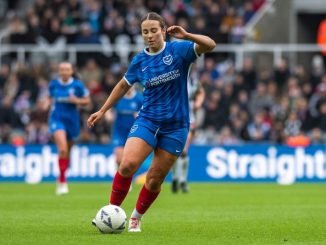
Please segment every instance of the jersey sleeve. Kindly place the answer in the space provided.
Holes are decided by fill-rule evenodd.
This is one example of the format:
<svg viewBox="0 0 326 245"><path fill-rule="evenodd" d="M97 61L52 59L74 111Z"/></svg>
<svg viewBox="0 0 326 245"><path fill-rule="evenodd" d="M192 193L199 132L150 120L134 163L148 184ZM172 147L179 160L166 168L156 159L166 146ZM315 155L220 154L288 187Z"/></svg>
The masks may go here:
<svg viewBox="0 0 326 245"><path fill-rule="evenodd" d="M177 41L176 44L175 44L178 51L185 60L191 63L195 61L199 56L196 51L195 48L195 43L191 41Z"/></svg>
<svg viewBox="0 0 326 245"><path fill-rule="evenodd" d="M129 66L127 71L124 76L124 78L128 84L130 86L131 86L137 82L138 82L138 78L137 73L138 69L137 60L137 56L135 56L132 60Z"/></svg>
<svg viewBox="0 0 326 245"><path fill-rule="evenodd" d="M89 96L89 91L84 84L80 81L78 81L76 88L76 96L82 98L80 97L84 97Z"/></svg>

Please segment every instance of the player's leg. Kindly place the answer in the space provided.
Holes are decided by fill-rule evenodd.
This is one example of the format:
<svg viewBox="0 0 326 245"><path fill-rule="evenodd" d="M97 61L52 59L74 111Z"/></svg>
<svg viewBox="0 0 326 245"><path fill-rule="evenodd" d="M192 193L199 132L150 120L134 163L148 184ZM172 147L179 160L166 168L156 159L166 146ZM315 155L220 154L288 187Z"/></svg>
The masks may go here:
<svg viewBox="0 0 326 245"><path fill-rule="evenodd" d="M124 147L122 146L117 146L119 147L115 147L114 152L116 160L117 166L119 166L122 160L122 158Z"/></svg>
<svg viewBox="0 0 326 245"><path fill-rule="evenodd" d="M172 183L171 188L173 193L175 193L179 190L179 186L181 189L184 193L188 192L187 181L188 172L189 164L188 150L191 142L193 138L193 130L190 130L188 134L186 143L181 155L176 161L172 168Z"/></svg>
<svg viewBox="0 0 326 245"><path fill-rule="evenodd" d="M154 148L156 148L157 140L155 132L157 131L157 127L147 122L143 122L141 118L138 118L135 122L131 129L126 143L124 149L121 163L115 176L113 182L111 195L110 199L110 203L116 205L120 206L127 194L129 190L131 183L133 175L139 168L143 161L147 158Z"/></svg>
<svg viewBox="0 0 326 245"><path fill-rule="evenodd" d="M68 145L67 136L65 130L57 130L53 133L54 141L55 142L58 152L58 157L59 175L57 189L56 191L58 195L64 194L67 193L65 186L67 185L66 172L68 168L69 164L69 149Z"/></svg>
<svg viewBox="0 0 326 245"><path fill-rule="evenodd" d="M140 221L142 216L148 209L155 200L160 192L162 183L178 157L181 153L184 147L187 137L188 132L188 128L181 128L172 131L170 130L162 130L158 133L159 135L157 145L157 147L154 152L154 156L146 177L146 181L139 195L136 206L131 216L129 223L129 232L140 232Z"/></svg>
<svg viewBox="0 0 326 245"><path fill-rule="evenodd" d="M138 135L143 135L147 136L149 135L145 128L143 130L139 130L139 134L134 134L135 137L132 137L128 138L124 148L121 163L118 168L118 170L113 180L111 193L110 198L110 204L120 206L127 195L129 191L134 173L138 170L142 163L149 155L153 151L153 146L140 137L136 137ZM93 218L92 224L96 226L96 222ZM153 142L149 140L149 142L153 144Z"/></svg>
<svg viewBox="0 0 326 245"><path fill-rule="evenodd" d="M188 135L186 143L183 151L179 159L178 158L179 177L179 181L182 192L187 193L188 191L187 180L188 176L189 164L189 160L188 151L194 135L194 131L192 130L190 130Z"/></svg>
<svg viewBox="0 0 326 245"><path fill-rule="evenodd" d="M180 173L179 175L180 168L178 167L182 164L178 162L180 162L180 158L179 157L176 161L176 162L172 167L171 173L172 175L172 182L171 189L173 193L177 193L179 188L179 181L178 181Z"/></svg>
<svg viewBox="0 0 326 245"><path fill-rule="evenodd" d="M74 144L74 141L69 139L68 138L67 144L68 142L68 159L70 160L70 156L71 150ZM70 163L70 161L68 162Z"/></svg>
<svg viewBox="0 0 326 245"><path fill-rule="evenodd" d="M67 169L69 160L68 143L66 133L64 130L58 130L53 133L54 138L54 141L56 145L58 153L58 161L60 173L59 178L59 182L66 182L66 178L65 173Z"/></svg>
<svg viewBox="0 0 326 245"><path fill-rule="evenodd" d="M122 159L121 163L115 176L113 181L112 190L110 198L110 204L120 206L127 194L129 190L134 173L136 172L144 160L146 159L153 149L152 146L142 139L137 137L129 137L124 148Z"/></svg>
<svg viewBox="0 0 326 245"><path fill-rule="evenodd" d="M161 186L176 160L177 156L170 153L160 148L158 148L154 151L154 155L152 163L149 169L146 177L146 181L139 195L136 206L131 216L129 223L129 232L140 232L140 225L141 219L143 215L148 209L155 200L159 194L161 190Z"/></svg>

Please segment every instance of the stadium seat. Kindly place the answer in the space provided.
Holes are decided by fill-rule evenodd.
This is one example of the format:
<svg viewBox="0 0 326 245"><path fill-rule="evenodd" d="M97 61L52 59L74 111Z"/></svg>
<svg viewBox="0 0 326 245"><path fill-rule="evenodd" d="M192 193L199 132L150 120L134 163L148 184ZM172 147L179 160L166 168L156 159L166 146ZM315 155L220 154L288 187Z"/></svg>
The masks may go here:
<svg viewBox="0 0 326 245"><path fill-rule="evenodd" d="M103 54L107 56L112 56L112 51L113 49L110 38L106 35L101 35L100 38L101 45L103 46Z"/></svg>
<svg viewBox="0 0 326 245"><path fill-rule="evenodd" d="M130 51L130 47L131 41L129 36L125 34L119 34L115 39L116 47L116 51L121 60L121 61L123 64L127 64L129 60L128 58L129 56Z"/></svg>

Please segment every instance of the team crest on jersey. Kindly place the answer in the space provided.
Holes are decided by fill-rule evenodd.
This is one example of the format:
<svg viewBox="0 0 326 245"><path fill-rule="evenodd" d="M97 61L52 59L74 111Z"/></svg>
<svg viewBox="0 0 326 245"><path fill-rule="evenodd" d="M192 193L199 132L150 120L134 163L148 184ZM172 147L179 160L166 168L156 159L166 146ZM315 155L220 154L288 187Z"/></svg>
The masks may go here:
<svg viewBox="0 0 326 245"><path fill-rule="evenodd" d="M130 130L130 133L134 133L138 128L138 125L136 124L132 126Z"/></svg>
<svg viewBox="0 0 326 245"><path fill-rule="evenodd" d="M163 57L163 62L167 65L171 65L173 60L173 58L171 54L168 55Z"/></svg>

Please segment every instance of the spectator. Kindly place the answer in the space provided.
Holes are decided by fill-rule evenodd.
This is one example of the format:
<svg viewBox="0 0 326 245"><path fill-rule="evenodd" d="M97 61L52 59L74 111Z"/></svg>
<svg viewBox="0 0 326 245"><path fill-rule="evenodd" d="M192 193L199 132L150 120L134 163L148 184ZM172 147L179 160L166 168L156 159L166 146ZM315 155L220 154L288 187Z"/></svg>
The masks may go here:
<svg viewBox="0 0 326 245"><path fill-rule="evenodd" d="M91 26L87 23L83 23L80 28L80 32L77 36L75 42L77 44L100 44L100 40L98 35L96 32L92 32L92 30Z"/></svg>
<svg viewBox="0 0 326 245"><path fill-rule="evenodd" d="M298 136L301 132L301 128L302 124L300 120L299 120L297 115L295 111L291 111L289 115L286 121L285 120L284 130L284 134L286 138L290 136Z"/></svg>
<svg viewBox="0 0 326 245"><path fill-rule="evenodd" d="M256 71L253 64L253 59L250 57L245 57L243 64L243 68L242 69L241 74L243 77L244 83L248 92L254 90L256 87L257 80L257 76Z"/></svg>
<svg viewBox="0 0 326 245"><path fill-rule="evenodd" d="M317 118L319 115L318 104L322 101L326 99L326 75L324 75L322 80L324 81L318 85L316 91L311 97L309 103L309 109L310 113L313 118Z"/></svg>
<svg viewBox="0 0 326 245"><path fill-rule="evenodd" d="M253 115L257 112L262 110L263 108L270 107L274 104L273 98L268 94L266 93L267 91L266 84L259 82L256 89L252 94L249 107L251 114L253 114Z"/></svg>
<svg viewBox="0 0 326 245"><path fill-rule="evenodd" d="M3 98L0 109L0 142L3 143L7 143L9 142L11 133L13 129L20 129L22 128L22 124L18 115L13 108L12 104L12 100L13 99L8 96L7 96Z"/></svg>
<svg viewBox="0 0 326 245"><path fill-rule="evenodd" d="M238 144L240 143L239 139L234 136L232 132L230 127L229 126L225 126L221 129L220 133L217 138L217 143L220 145L233 145Z"/></svg>
<svg viewBox="0 0 326 245"><path fill-rule="evenodd" d="M236 16L236 12L234 8L235 7L229 7L227 10L227 14L223 17L222 22L222 26L226 26L224 27L228 29L226 30L231 30L235 24Z"/></svg>
<svg viewBox="0 0 326 245"><path fill-rule="evenodd" d="M5 87L6 81L10 75L10 69L9 65L5 64L3 64L0 68L0 100L3 95L4 85Z"/></svg>
<svg viewBox="0 0 326 245"><path fill-rule="evenodd" d="M42 35L47 41L47 42L51 44L53 43L62 35L60 21L58 18L54 18L50 20L50 24L49 28L43 28Z"/></svg>
<svg viewBox="0 0 326 245"><path fill-rule="evenodd" d="M326 142L326 137L325 133L324 136L322 130L318 129L320 128L314 128L310 133L310 135L309 133L310 139L312 144L325 144Z"/></svg>
<svg viewBox="0 0 326 245"><path fill-rule="evenodd" d="M283 58L279 60L276 66L274 73L274 79L276 82L279 89L279 91L283 90L286 83L290 75L290 73L287 61Z"/></svg>
<svg viewBox="0 0 326 245"><path fill-rule="evenodd" d="M308 102L306 98L302 97L298 99L296 106L296 110L297 116L301 123L301 130L305 132L308 132L313 127L313 123L311 117L308 106Z"/></svg>
<svg viewBox="0 0 326 245"><path fill-rule="evenodd" d="M326 133L326 100L324 99L322 100L321 100L318 106L319 115L316 121L317 122L316 125L323 133Z"/></svg>
<svg viewBox="0 0 326 245"><path fill-rule="evenodd" d="M88 8L86 11L85 16L85 18L90 26L93 33L99 33L101 29L102 14L101 7L102 7L99 1L97 0L92 0L94 1L90 1Z"/></svg>
<svg viewBox="0 0 326 245"><path fill-rule="evenodd" d="M252 0L253 9L255 12L259 10L264 4L266 1L267 0Z"/></svg>
<svg viewBox="0 0 326 245"><path fill-rule="evenodd" d="M8 78L8 79L4 86L4 94L12 100L14 100L16 97L18 93L19 89L19 81L17 75L14 73L12 73Z"/></svg>
<svg viewBox="0 0 326 245"><path fill-rule="evenodd" d="M311 74L310 79L312 84L312 88L314 91L316 87L320 82L322 77L325 71L323 63L323 60L321 56L319 55L315 55L312 60L311 65L312 66L311 70Z"/></svg>
<svg viewBox="0 0 326 245"><path fill-rule="evenodd" d="M242 43L245 35L245 32L244 21L242 17L238 16L235 20L235 23L231 30L231 38L230 36L231 43L238 44Z"/></svg>
<svg viewBox="0 0 326 245"><path fill-rule="evenodd" d="M254 116L254 120L248 125L247 129L249 137L249 139L255 142L267 141L269 137L270 131L270 126L266 123L263 122L263 115L261 112L257 112Z"/></svg>
<svg viewBox="0 0 326 245"><path fill-rule="evenodd" d="M95 60L93 59L89 59L81 71L81 75L84 82L86 86L90 90L91 94L95 92L96 90L100 89L100 87L102 79L103 76L102 71L98 66Z"/></svg>
<svg viewBox="0 0 326 245"><path fill-rule="evenodd" d="M222 127L224 126L226 118L225 117L225 113L224 111L225 109L221 103L221 93L217 91L213 91L213 92L209 94L208 98L205 104L205 110L206 112L205 119L203 127L206 128L212 128L216 130L218 130Z"/></svg>
<svg viewBox="0 0 326 245"><path fill-rule="evenodd" d="M76 0L68 0L67 9L74 23L80 23L82 20L82 6L80 1Z"/></svg>

